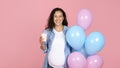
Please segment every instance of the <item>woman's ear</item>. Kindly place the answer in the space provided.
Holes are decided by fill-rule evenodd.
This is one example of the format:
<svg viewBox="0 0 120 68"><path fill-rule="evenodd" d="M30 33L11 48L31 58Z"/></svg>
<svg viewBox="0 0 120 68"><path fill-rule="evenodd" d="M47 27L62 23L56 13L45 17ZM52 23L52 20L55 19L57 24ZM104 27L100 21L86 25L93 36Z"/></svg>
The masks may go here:
<svg viewBox="0 0 120 68"><path fill-rule="evenodd" d="M64 21L64 16L63 19Z"/></svg>

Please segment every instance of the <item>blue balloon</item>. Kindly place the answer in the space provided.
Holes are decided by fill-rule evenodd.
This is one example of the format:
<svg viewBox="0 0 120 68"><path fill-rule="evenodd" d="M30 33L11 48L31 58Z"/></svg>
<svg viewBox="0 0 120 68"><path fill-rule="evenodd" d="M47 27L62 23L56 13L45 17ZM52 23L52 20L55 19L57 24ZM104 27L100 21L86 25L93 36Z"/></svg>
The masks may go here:
<svg viewBox="0 0 120 68"><path fill-rule="evenodd" d="M94 32L90 33L90 34L87 38L85 42L85 49L88 55L92 55L96 54L104 47L105 41L103 34L99 32Z"/></svg>
<svg viewBox="0 0 120 68"><path fill-rule="evenodd" d="M75 50L80 50L82 47L84 43L85 39L85 33L83 29L79 26L71 26L73 27L69 28L66 34L66 39L70 46Z"/></svg>

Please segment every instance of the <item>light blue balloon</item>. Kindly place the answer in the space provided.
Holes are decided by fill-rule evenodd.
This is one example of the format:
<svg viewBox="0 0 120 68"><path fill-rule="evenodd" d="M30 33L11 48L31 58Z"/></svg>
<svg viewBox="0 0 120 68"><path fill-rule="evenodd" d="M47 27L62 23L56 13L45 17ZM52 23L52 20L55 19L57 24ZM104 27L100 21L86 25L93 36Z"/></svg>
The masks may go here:
<svg viewBox="0 0 120 68"><path fill-rule="evenodd" d="M103 46L104 48L105 40L103 34L99 32L94 32L90 33L85 42L85 49L88 55L92 55L97 54L101 49L102 51Z"/></svg>
<svg viewBox="0 0 120 68"><path fill-rule="evenodd" d="M82 47L84 43L85 39L85 33L83 29L79 26L71 26L73 27L69 28L66 34L66 39L70 46L75 50L80 50Z"/></svg>

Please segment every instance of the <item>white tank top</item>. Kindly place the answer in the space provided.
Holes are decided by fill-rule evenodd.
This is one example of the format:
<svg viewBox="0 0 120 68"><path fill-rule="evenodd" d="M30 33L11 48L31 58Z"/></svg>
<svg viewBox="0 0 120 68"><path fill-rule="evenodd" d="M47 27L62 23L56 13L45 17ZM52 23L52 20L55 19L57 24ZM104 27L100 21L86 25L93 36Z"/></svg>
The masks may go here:
<svg viewBox="0 0 120 68"><path fill-rule="evenodd" d="M58 32L54 29L55 36L53 40L53 41L49 55L48 54L48 59L49 65L55 68L63 68L63 67L65 63L65 55L64 51L65 47L65 36L63 32L64 31Z"/></svg>

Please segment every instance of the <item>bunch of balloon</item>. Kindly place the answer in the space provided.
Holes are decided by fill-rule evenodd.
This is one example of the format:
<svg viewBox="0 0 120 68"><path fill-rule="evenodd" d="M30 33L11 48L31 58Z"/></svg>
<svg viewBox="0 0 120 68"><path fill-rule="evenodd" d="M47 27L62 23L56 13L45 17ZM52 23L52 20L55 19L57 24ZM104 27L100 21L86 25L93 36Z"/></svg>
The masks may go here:
<svg viewBox="0 0 120 68"><path fill-rule="evenodd" d="M70 27L67 32L66 35L66 39L69 45L72 49L72 52L68 57L67 61L69 68L102 68L103 64L103 61L102 57L97 54L99 52L103 49L105 43L105 39L102 33L100 32L92 32L87 36L86 37L85 30L91 25L93 17L92 16L91 12L87 9L82 9L78 14L77 25L75 26Z"/></svg>

